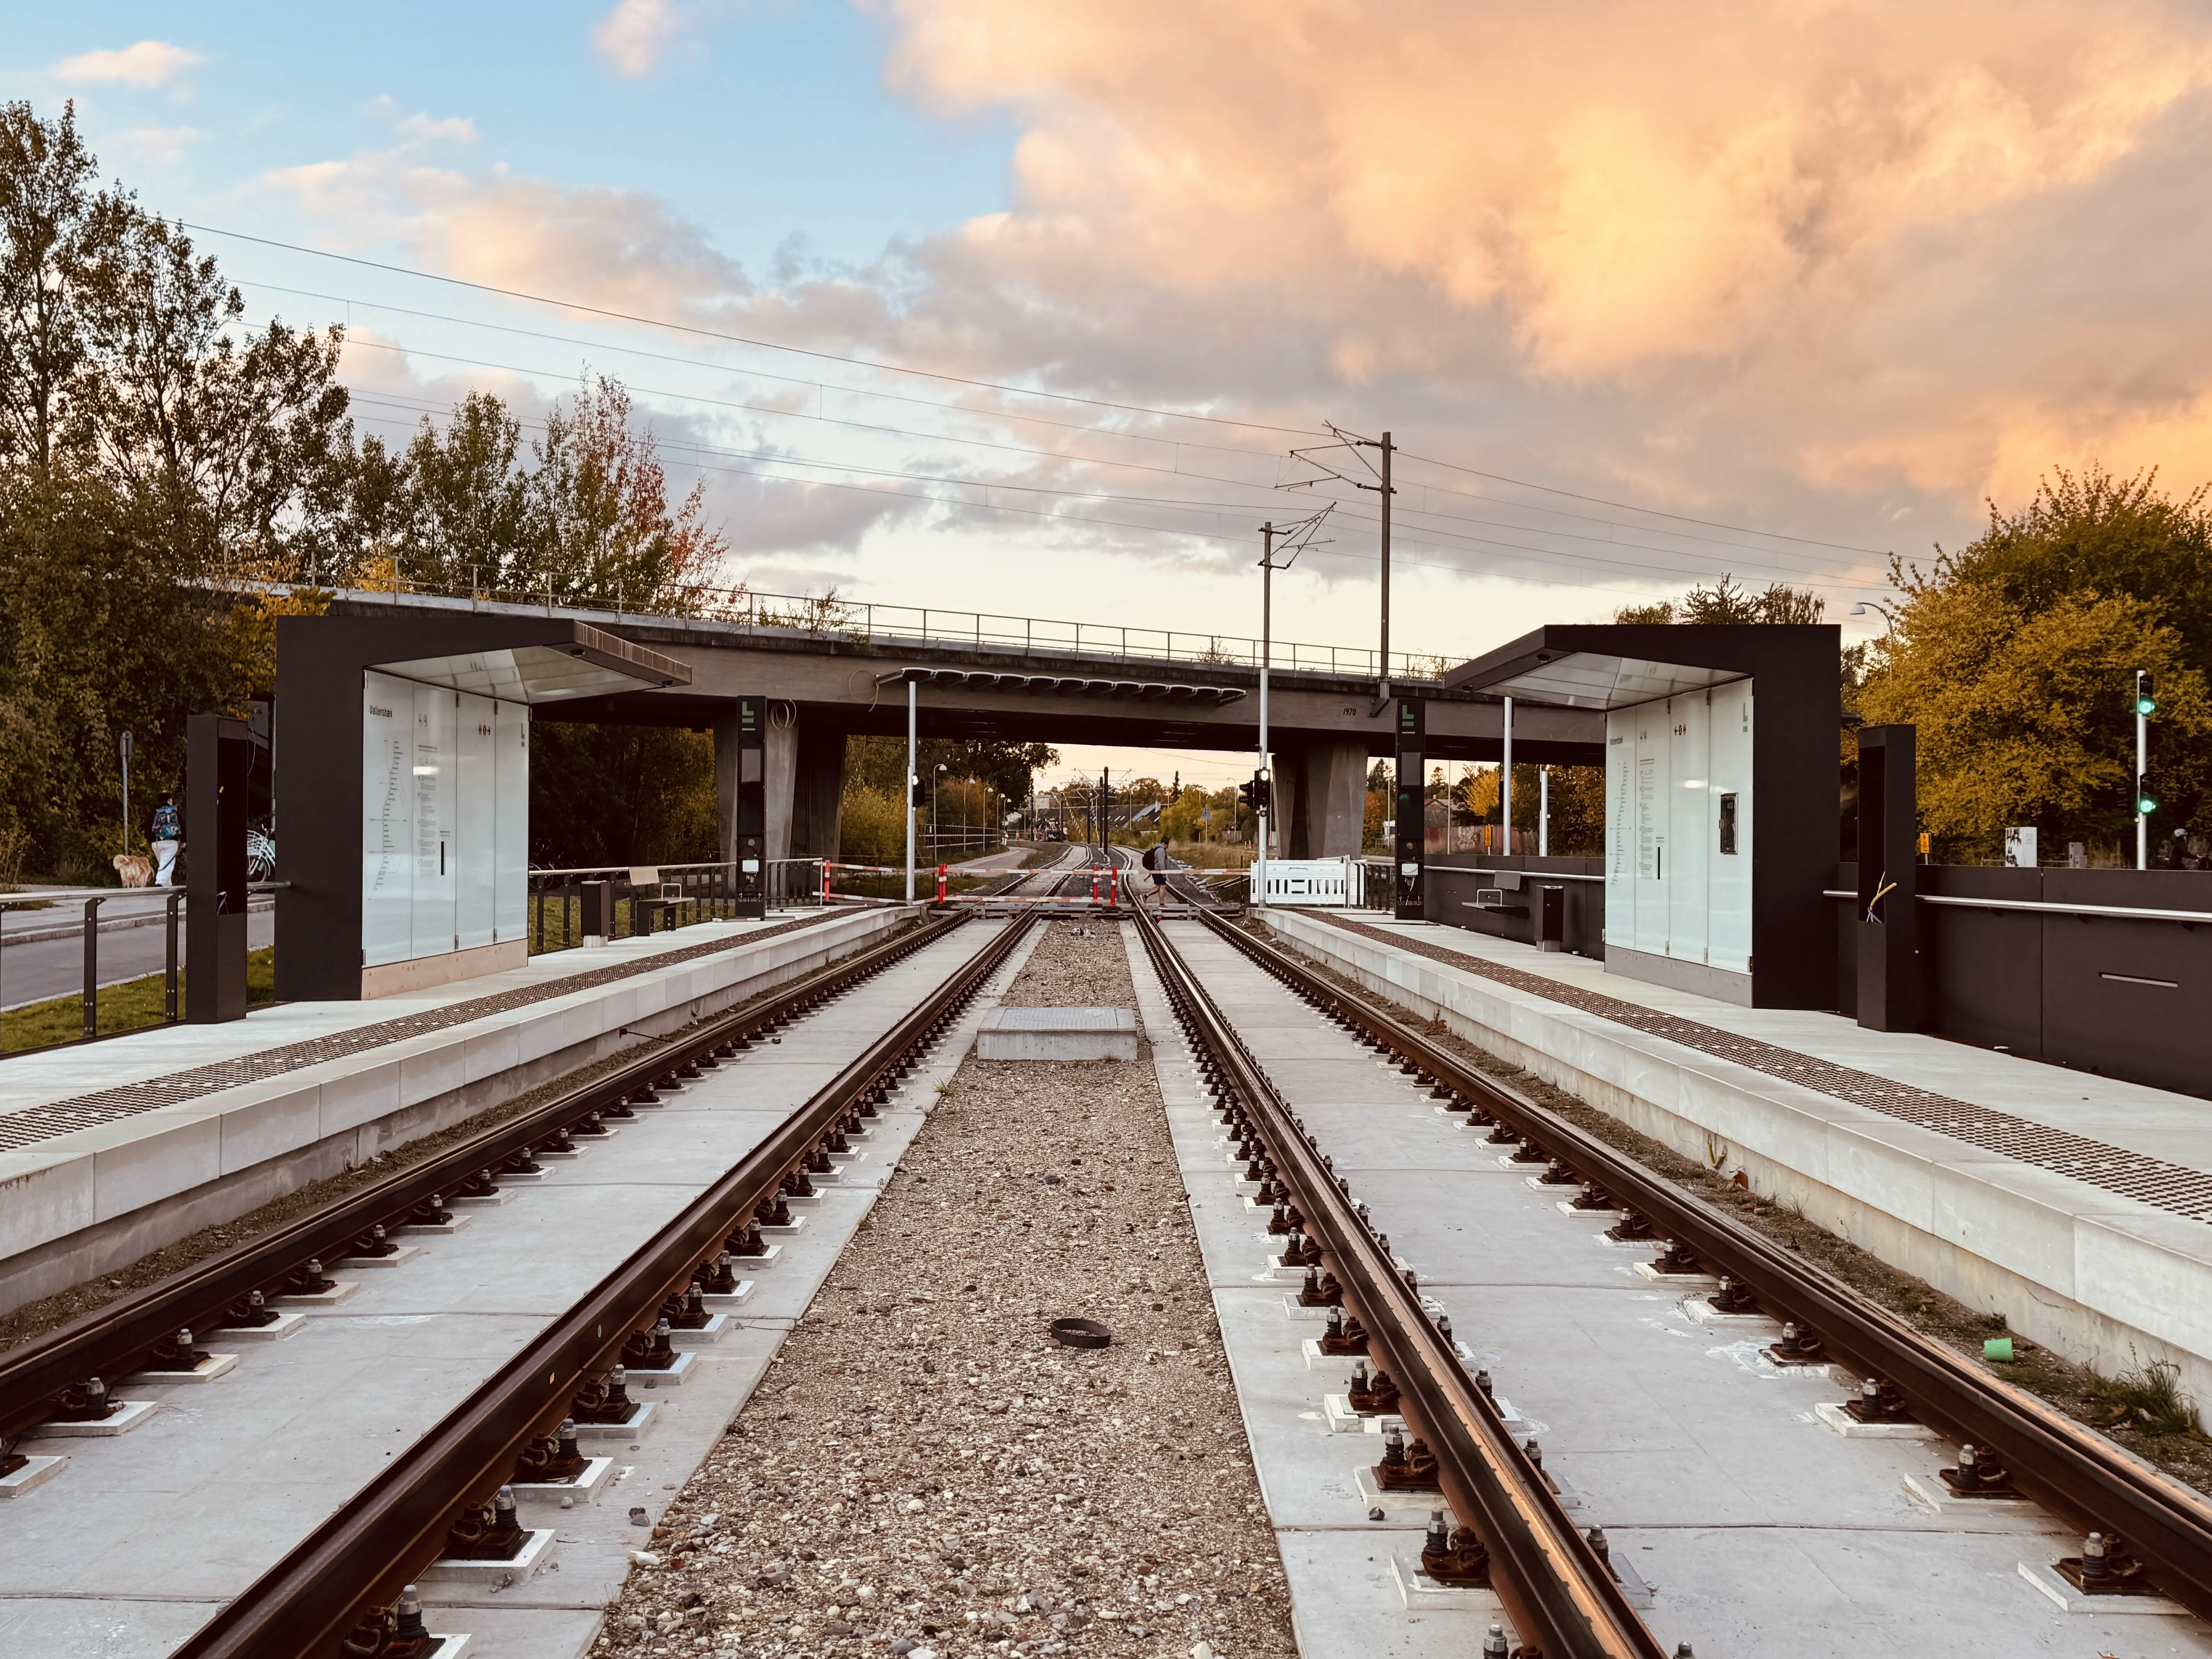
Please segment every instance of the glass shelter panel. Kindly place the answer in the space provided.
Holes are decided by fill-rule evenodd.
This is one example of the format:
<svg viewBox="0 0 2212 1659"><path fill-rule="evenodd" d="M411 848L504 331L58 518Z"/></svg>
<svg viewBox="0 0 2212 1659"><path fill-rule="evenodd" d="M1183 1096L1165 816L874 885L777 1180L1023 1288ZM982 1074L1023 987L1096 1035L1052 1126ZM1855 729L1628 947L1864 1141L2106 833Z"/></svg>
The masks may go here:
<svg viewBox="0 0 2212 1659"><path fill-rule="evenodd" d="M363 676L362 965L377 967L526 938L529 711L526 706L420 684L369 669Z"/></svg>
<svg viewBox="0 0 2212 1659"><path fill-rule="evenodd" d="M456 929L458 948L470 950L495 941L495 703L489 698L462 692L457 696L457 793L455 859L457 863Z"/></svg>
<svg viewBox="0 0 2212 1659"><path fill-rule="evenodd" d="M372 672L364 673L362 812L362 964L370 967L406 960L411 954L412 873L415 852L413 761L416 687L410 683Z"/></svg>

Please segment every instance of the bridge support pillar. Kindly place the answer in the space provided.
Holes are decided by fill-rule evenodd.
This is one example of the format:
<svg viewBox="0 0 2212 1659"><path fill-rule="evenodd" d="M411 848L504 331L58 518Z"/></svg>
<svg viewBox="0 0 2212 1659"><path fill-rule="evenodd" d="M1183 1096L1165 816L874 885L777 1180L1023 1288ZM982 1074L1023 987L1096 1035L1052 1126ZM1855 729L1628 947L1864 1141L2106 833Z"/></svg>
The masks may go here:
<svg viewBox="0 0 2212 1659"><path fill-rule="evenodd" d="M769 860L836 855L846 735L842 731L802 722L792 703L770 698L763 751L766 856ZM716 785L721 858L735 858L738 758L735 702L715 720Z"/></svg>
<svg viewBox="0 0 2212 1659"><path fill-rule="evenodd" d="M838 857L840 820L848 734L818 721L801 721L795 732L788 857Z"/></svg>
<svg viewBox="0 0 2212 1659"><path fill-rule="evenodd" d="M1277 757L1278 798L1287 834L1281 856L1291 859L1358 856L1363 847L1368 757L1364 744L1322 744L1280 752Z"/></svg>

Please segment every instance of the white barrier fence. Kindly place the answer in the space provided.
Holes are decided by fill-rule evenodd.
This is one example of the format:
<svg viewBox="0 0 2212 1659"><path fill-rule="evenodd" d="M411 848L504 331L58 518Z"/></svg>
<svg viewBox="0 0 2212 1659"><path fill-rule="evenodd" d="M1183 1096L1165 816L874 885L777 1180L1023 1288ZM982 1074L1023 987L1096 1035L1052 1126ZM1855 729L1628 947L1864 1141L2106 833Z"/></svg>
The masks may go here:
<svg viewBox="0 0 2212 1659"><path fill-rule="evenodd" d="M1340 858L1297 860L1269 859L1255 866L1255 898L1266 905L1357 908L1364 906L1364 869L1361 860L1344 856Z"/></svg>

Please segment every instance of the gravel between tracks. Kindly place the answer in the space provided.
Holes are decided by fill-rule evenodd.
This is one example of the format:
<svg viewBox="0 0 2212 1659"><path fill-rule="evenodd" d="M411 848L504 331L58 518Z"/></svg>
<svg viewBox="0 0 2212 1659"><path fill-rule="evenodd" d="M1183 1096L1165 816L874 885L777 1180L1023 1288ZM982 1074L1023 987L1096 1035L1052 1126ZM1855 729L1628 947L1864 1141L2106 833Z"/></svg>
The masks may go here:
<svg viewBox="0 0 2212 1659"><path fill-rule="evenodd" d="M1225 1659L1295 1654L1284 1578L1227 1369L1151 1064L986 1062L969 1058L934 1109L880 1199L739 1417L674 1505L609 1617L599 1653L898 1654L958 1659L993 1653L1176 1656L1205 1648ZM1134 1006L1126 954L1114 926L1054 922L1006 997L1015 1006ZM1059 1350L1043 1334L1047 1321L1070 1314L1103 1320L1115 1337L1104 1351Z"/></svg>

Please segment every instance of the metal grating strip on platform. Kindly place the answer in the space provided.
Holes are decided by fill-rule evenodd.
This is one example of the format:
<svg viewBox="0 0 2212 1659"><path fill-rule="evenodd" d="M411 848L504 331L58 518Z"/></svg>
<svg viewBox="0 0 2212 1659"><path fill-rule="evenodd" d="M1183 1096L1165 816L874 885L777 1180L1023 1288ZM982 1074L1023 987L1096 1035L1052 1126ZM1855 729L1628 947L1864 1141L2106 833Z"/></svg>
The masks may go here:
<svg viewBox="0 0 2212 1659"><path fill-rule="evenodd" d="M1487 960L1479 956L1335 916L1309 912L1340 928L1448 964L1519 991L1583 1012L2018 1161L2191 1219L2212 1220L2212 1172L2199 1170L1862 1071Z"/></svg>
<svg viewBox="0 0 2212 1659"><path fill-rule="evenodd" d="M721 952L815 925L824 918L817 915L546 981L271 1048L262 1052L0 1114L0 1151L13 1150L328 1061L347 1057L558 997Z"/></svg>

